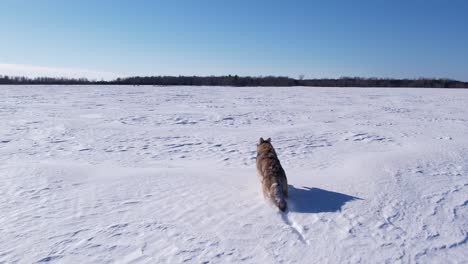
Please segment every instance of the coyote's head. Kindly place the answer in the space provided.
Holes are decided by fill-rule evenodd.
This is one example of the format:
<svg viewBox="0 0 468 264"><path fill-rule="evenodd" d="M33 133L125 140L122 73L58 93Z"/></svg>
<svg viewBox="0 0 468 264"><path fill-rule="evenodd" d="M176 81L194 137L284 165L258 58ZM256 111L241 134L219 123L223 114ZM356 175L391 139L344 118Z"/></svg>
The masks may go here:
<svg viewBox="0 0 468 264"><path fill-rule="evenodd" d="M259 145L263 143L270 143L271 145L271 138L269 138L265 140L264 140L262 136L259 141L259 144L257 145Z"/></svg>
<svg viewBox="0 0 468 264"><path fill-rule="evenodd" d="M276 155L276 153L271 143L271 138L266 139L260 138L259 142L257 145L257 155L261 155L262 154L270 156L272 153L275 157Z"/></svg>

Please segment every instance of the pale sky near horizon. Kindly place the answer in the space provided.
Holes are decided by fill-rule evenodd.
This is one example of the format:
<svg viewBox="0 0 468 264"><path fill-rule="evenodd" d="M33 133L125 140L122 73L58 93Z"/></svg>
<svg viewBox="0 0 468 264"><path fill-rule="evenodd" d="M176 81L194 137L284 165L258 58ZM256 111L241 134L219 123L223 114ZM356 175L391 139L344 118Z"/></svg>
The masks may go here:
<svg viewBox="0 0 468 264"><path fill-rule="evenodd" d="M468 1L415 0L403 1L363 0L359 1L253 0L224 1L210 0L113 1L31 0L2 0L0 4L0 29L2 33L0 44L0 75L86 77L94 79L109 79L137 75L222 75L227 74L250 75L277 75L295 77L302 74L309 78L351 76L405 78L449 78L468 81Z"/></svg>

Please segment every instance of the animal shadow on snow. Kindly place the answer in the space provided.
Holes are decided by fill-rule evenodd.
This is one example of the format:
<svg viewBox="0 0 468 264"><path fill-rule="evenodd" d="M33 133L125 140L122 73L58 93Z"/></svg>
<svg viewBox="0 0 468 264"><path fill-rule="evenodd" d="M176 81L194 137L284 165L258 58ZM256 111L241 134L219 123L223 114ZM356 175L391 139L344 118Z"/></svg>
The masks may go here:
<svg viewBox="0 0 468 264"><path fill-rule="evenodd" d="M342 206L346 203L350 201L363 199L356 197L336 192L329 191L318 188L308 188L310 187L297 188L292 185L288 185L289 189L288 190L289 194L288 201L289 212L307 213L311 213L332 212L340 211Z"/></svg>

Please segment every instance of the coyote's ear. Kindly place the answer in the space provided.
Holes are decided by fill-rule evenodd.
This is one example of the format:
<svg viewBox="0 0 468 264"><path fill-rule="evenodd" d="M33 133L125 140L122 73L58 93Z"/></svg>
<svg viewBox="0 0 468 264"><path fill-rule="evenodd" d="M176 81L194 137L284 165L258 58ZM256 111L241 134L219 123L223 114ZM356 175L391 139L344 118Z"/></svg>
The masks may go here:
<svg viewBox="0 0 468 264"><path fill-rule="evenodd" d="M261 144L265 142L265 141L262 136L259 141L259 144Z"/></svg>
<svg viewBox="0 0 468 264"><path fill-rule="evenodd" d="M266 142L271 143L271 138L268 138L266 141Z"/></svg>

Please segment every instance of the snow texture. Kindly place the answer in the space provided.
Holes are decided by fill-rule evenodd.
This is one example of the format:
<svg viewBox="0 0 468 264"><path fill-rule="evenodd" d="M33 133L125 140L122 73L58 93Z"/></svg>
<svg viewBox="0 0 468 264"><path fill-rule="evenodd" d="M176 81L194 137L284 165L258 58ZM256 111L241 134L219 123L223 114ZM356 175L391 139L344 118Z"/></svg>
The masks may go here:
<svg viewBox="0 0 468 264"><path fill-rule="evenodd" d="M468 90L416 89L313 88L295 87L281 88L81 86L1 86L0 94L0 263L468 263ZM288 212L283 214L263 200L255 168L256 144L260 137L271 138L288 177L289 187Z"/></svg>

